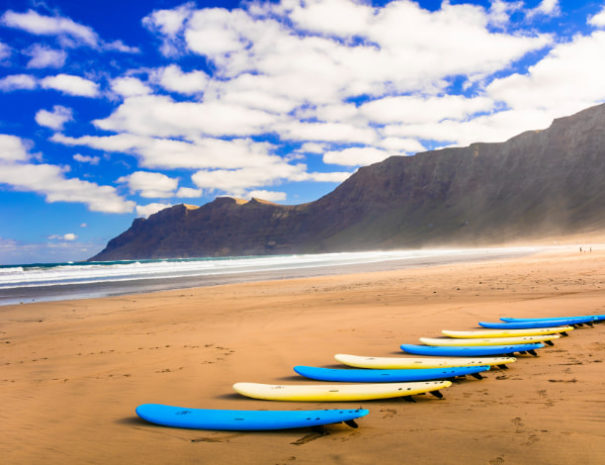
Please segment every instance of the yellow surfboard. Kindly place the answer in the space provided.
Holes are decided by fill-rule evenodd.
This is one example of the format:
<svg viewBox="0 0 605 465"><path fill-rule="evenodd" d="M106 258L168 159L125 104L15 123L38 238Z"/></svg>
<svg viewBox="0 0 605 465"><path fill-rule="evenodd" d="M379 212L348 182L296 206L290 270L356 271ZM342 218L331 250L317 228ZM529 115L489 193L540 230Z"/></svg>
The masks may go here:
<svg viewBox="0 0 605 465"><path fill-rule="evenodd" d="M549 343L561 337L558 335L547 335L545 336L528 336L512 337L490 338L470 338L466 339L458 338L432 338L422 337L418 339L425 345L438 346L486 346L524 344L543 342Z"/></svg>
<svg viewBox="0 0 605 465"><path fill-rule="evenodd" d="M480 330L460 331L442 330L442 334L449 337L458 338L499 338L508 337L531 336L536 336L552 334L559 334L568 332L575 329L571 326L558 326L560 327L539 328L517 329L496 329Z"/></svg>
<svg viewBox="0 0 605 465"><path fill-rule="evenodd" d="M505 365L516 361L515 357L433 357L429 356L425 357L376 357L360 356L345 354L336 354L335 359L343 364L359 368L380 369L402 369L425 368L437 368L479 366L494 366Z"/></svg>
<svg viewBox="0 0 605 465"><path fill-rule="evenodd" d="M254 383L237 383L233 385L234 390L245 396L257 399L279 401L309 401L326 402L349 401L360 401L401 397L437 391L452 385L451 381L424 381L422 382L363 384L307 385L273 385ZM439 393L436 397L442 397Z"/></svg>

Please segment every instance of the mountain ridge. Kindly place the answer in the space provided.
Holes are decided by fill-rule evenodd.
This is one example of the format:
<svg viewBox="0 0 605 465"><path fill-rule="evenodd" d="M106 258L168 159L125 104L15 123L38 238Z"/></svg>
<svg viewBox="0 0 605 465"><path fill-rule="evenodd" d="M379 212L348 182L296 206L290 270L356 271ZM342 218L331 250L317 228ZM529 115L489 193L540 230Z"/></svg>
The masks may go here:
<svg viewBox="0 0 605 465"><path fill-rule="evenodd" d="M500 143L474 143L466 147L452 147L419 153L410 157L392 156L381 162L360 168L331 192L315 201L298 205L281 205L256 199L247 202L227 197L218 197L213 201L194 209L181 205L170 207L144 219L136 219L128 230L108 242L106 248L90 260L101 260L321 252L418 247L440 245L485 245L557 234L567 234L605 227L605 122L605 105L601 104L553 121L548 129L526 131Z"/></svg>

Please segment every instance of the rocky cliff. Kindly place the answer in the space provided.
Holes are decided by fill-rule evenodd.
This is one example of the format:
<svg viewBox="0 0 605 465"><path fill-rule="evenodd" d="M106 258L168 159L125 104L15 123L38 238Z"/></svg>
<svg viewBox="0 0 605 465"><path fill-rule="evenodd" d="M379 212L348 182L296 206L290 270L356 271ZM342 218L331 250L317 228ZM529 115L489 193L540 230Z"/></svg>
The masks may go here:
<svg viewBox="0 0 605 465"><path fill-rule="evenodd" d="M418 247L426 245L479 245L605 228L605 105L599 105L569 117L558 119L547 130L525 132L503 143L479 143L463 148L451 148L421 153L411 157L392 157L380 163L361 168L332 192L316 201L304 205L285 206L254 199L249 202L223 197L200 207L180 205L160 211L146 219L137 219L127 231L110 241L105 249L91 259L100 260L265 254Z"/></svg>

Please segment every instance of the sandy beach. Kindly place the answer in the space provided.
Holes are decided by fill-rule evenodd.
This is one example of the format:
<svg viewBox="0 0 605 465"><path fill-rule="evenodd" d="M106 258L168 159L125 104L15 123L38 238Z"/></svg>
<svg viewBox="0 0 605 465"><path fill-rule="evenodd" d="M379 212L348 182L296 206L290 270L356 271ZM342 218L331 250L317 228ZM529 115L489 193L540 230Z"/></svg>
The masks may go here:
<svg viewBox="0 0 605 465"><path fill-rule="evenodd" d="M482 381L470 377L443 391L444 400L418 395L416 403L394 400L348 404L278 403L250 400L234 394L231 384L241 381L268 383L313 383L295 375L291 368L297 364L335 367L334 353L383 356L404 355L398 348L401 343L417 343L420 336L439 337L441 329L460 330L474 329L478 320L495 321L501 316L557 316L605 313L605 246L593 246L592 253L580 253L578 248L524 257L366 273L237 284L97 299L0 307L0 425L0 455L4 464L292 464L495 464L535 465L570 464L599 465L605 463L605 324L579 329L540 352L540 357L523 356L507 370L490 371ZM160 403L199 408L265 409L303 409L363 406L371 411L354 430L344 425L329 425L320 433L305 429L276 432L248 433L171 429L148 424L135 417L134 408L141 403Z"/></svg>

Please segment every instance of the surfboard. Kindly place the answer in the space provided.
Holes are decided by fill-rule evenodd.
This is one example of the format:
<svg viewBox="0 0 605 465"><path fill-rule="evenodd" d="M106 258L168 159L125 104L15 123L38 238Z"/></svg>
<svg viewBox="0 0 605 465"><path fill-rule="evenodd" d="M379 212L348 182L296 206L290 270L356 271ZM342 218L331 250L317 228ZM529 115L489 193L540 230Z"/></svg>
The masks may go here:
<svg viewBox="0 0 605 465"><path fill-rule="evenodd" d="M305 366L295 366L294 371L300 375L308 378L322 381L375 383L386 382L406 382L431 380L453 378L459 376L472 375L480 379L482 378L479 373L489 370L491 366L464 367L421 369L387 369L379 370L357 369L335 369Z"/></svg>
<svg viewBox="0 0 605 465"><path fill-rule="evenodd" d="M449 337L458 338L500 338L524 336L532 336L552 334L564 334L575 329L571 326L561 326L559 327L536 328L501 330L478 330L460 331L442 330L442 334Z"/></svg>
<svg viewBox="0 0 605 465"><path fill-rule="evenodd" d="M420 342L427 345L434 346L485 346L508 345L526 344L530 343L543 342L549 345L552 345L552 341L561 337L558 335L546 335L544 336L527 336L513 337L491 338L470 338L466 339L458 338L431 338L423 337L419 338Z"/></svg>
<svg viewBox="0 0 605 465"><path fill-rule="evenodd" d="M510 322L478 322L479 326L490 329L503 329L507 330L514 329L526 329L545 328L555 326L559 326L568 325L569 323L565 321L557 320L550 320L548 321L532 321Z"/></svg>
<svg viewBox="0 0 605 465"><path fill-rule="evenodd" d="M377 369L422 369L439 368L485 366L504 366L517 360L513 357L480 357L472 358L450 357L383 357L361 356L346 354L337 354L333 357L338 361L346 365L358 368Z"/></svg>
<svg viewBox="0 0 605 465"><path fill-rule="evenodd" d="M535 350L545 346L541 343L532 343L528 344L503 345L493 346L472 346L450 347L427 346L423 345L403 344L400 346L402 350L408 353L419 355L452 356L485 356L503 354L512 354L516 352L528 352L536 356Z"/></svg>
<svg viewBox="0 0 605 465"><path fill-rule="evenodd" d="M451 381L423 381L425 382L405 383L357 384L319 385L272 385L256 383L237 383L233 385L234 390L242 395L257 399L279 401L308 401L327 402L350 401L361 401L402 397L425 393L434 392L437 397L442 397L436 391L451 386Z"/></svg>
<svg viewBox="0 0 605 465"><path fill-rule="evenodd" d="M532 322L537 321L557 321L566 320L570 322L569 324L578 324L605 320L605 315L585 315L583 316L555 317L551 318L513 318L505 317L499 318L503 321L508 322L523 322L528 321Z"/></svg>
<svg viewBox="0 0 605 465"><path fill-rule="evenodd" d="M194 429L247 431L274 430L316 426L344 422L356 428L354 420L369 414L369 409L339 409L288 411L238 410L224 410L188 408L158 404L142 404L135 409L138 416L148 422L164 426Z"/></svg>

